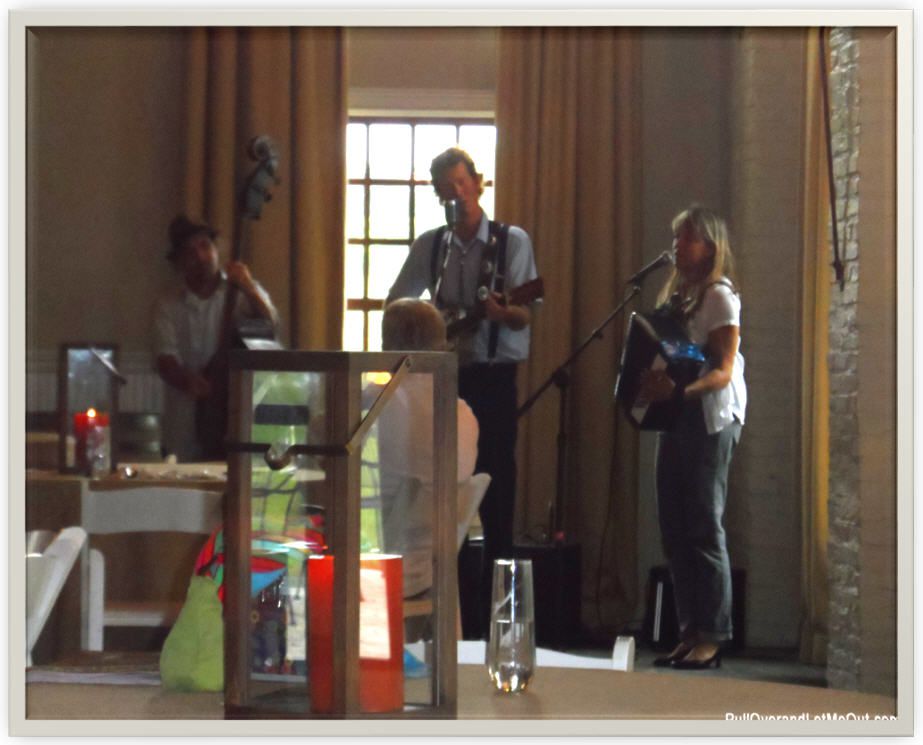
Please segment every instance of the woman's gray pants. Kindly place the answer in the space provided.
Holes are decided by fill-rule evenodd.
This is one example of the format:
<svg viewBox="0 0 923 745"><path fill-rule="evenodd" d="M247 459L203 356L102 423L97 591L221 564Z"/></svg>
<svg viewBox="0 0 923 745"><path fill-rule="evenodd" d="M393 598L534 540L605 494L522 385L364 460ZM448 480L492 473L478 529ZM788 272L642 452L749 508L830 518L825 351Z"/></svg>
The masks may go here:
<svg viewBox="0 0 923 745"><path fill-rule="evenodd" d="M740 437L741 425L736 421L718 433L709 435L705 427L701 402L688 402L674 429L658 435L656 466L656 486L659 521L663 546L671 570L681 640L687 641L723 641L732 637L731 604L731 575L723 519L726 504L728 471L734 448Z"/></svg>

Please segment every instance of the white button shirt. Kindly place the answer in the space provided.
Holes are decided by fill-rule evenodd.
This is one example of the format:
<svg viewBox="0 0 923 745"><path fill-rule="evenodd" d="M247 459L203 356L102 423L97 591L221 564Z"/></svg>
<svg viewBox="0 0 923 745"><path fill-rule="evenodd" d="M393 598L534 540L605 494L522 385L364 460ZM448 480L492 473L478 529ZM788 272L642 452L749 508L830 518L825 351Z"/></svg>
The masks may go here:
<svg viewBox="0 0 923 745"><path fill-rule="evenodd" d="M173 356L187 369L197 371L206 367L218 348L222 317L228 285L226 277L222 272L220 285L209 298L201 298L184 286L178 288L160 300L155 307L153 330L155 360L160 355ZM175 454L182 463L201 459L200 449L195 437L195 399L170 385L164 383L164 404L162 422L162 445L167 453ZM235 320L257 317L248 298L239 291L234 316ZM272 322L277 322L277 314L266 291L256 282L257 291L273 312Z"/></svg>

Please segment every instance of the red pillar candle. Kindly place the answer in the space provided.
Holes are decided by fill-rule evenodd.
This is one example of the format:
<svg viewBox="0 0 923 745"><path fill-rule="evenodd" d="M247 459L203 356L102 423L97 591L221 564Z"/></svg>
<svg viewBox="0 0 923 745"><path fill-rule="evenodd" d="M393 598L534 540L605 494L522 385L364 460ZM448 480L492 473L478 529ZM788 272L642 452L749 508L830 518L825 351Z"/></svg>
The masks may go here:
<svg viewBox="0 0 923 745"><path fill-rule="evenodd" d="M73 426L75 441L75 461L78 472L85 473L87 469L86 450L86 446L87 432L92 421L94 424L97 414L95 409L91 408L84 412L75 412L73 419Z"/></svg>
<svg viewBox="0 0 923 745"><path fill-rule="evenodd" d="M90 408L85 412L75 412L73 420L73 424L75 440L75 462L79 473L90 475L91 467L89 460L87 448L88 436L92 430L109 427L109 415L103 412L98 412L94 408ZM106 441L105 447L109 448L108 437Z"/></svg>
<svg viewBox="0 0 923 745"><path fill-rule="evenodd" d="M403 709L403 634L402 567L401 556L362 555L360 562L360 634L359 685L360 710L370 713L395 711ZM332 681L333 667L333 556L315 556L308 559L308 610L309 620L308 661L312 707L315 712L326 713L332 711L333 697Z"/></svg>

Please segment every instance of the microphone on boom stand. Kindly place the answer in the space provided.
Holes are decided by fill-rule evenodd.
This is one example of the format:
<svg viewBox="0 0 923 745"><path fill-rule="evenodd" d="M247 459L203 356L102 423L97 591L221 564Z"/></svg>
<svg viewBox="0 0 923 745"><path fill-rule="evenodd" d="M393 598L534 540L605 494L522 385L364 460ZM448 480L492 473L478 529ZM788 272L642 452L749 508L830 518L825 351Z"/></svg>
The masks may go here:
<svg viewBox="0 0 923 745"><path fill-rule="evenodd" d="M433 301L435 302L439 294L442 282L450 256L454 235L454 231L460 219L461 208L458 201L453 199L443 201L446 225L448 229L444 240L446 240L446 249L444 259L442 265L433 293Z"/></svg>
<svg viewBox="0 0 923 745"><path fill-rule="evenodd" d="M625 283L631 285L636 285L640 283L650 274L668 264L675 264L675 251L671 249L663 252L656 258L633 275Z"/></svg>

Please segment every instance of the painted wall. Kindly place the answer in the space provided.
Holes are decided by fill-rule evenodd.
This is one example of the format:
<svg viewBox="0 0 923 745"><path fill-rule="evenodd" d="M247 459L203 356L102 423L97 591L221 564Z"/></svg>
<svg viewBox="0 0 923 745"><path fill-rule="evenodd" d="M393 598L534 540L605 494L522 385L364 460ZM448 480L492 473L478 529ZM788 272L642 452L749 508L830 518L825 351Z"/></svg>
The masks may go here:
<svg viewBox="0 0 923 745"><path fill-rule="evenodd" d="M115 341L127 352L146 351L151 305L171 274L165 258L167 223L180 206L181 162L181 113L184 50L181 31L152 29L76 29L42 28L29 33L28 152L29 216L27 232L28 331L27 344L30 351L53 349L64 340Z"/></svg>
<svg viewBox="0 0 923 745"><path fill-rule="evenodd" d="M747 569L747 600L748 642L756 646L793 647L799 642L801 551L800 431L802 186L805 56L802 29L747 29L742 35L734 57L735 79L731 116L734 128L734 157L731 167L731 208L742 287L742 343L749 397L746 427L737 454L731 488L738 497L730 504L728 519L739 565Z"/></svg>
<svg viewBox="0 0 923 745"><path fill-rule="evenodd" d="M360 105L365 102L369 91L376 90L379 97L394 91L400 91L400 108L419 106L421 102L442 99L442 107L452 103L453 96L473 92L485 92L492 97L496 83L498 29L475 27L468 28L353 28L348 31L347 42L350 83L350 105ZM408 99L408 91L426 92L415 101L413 95Z"/></svg>

